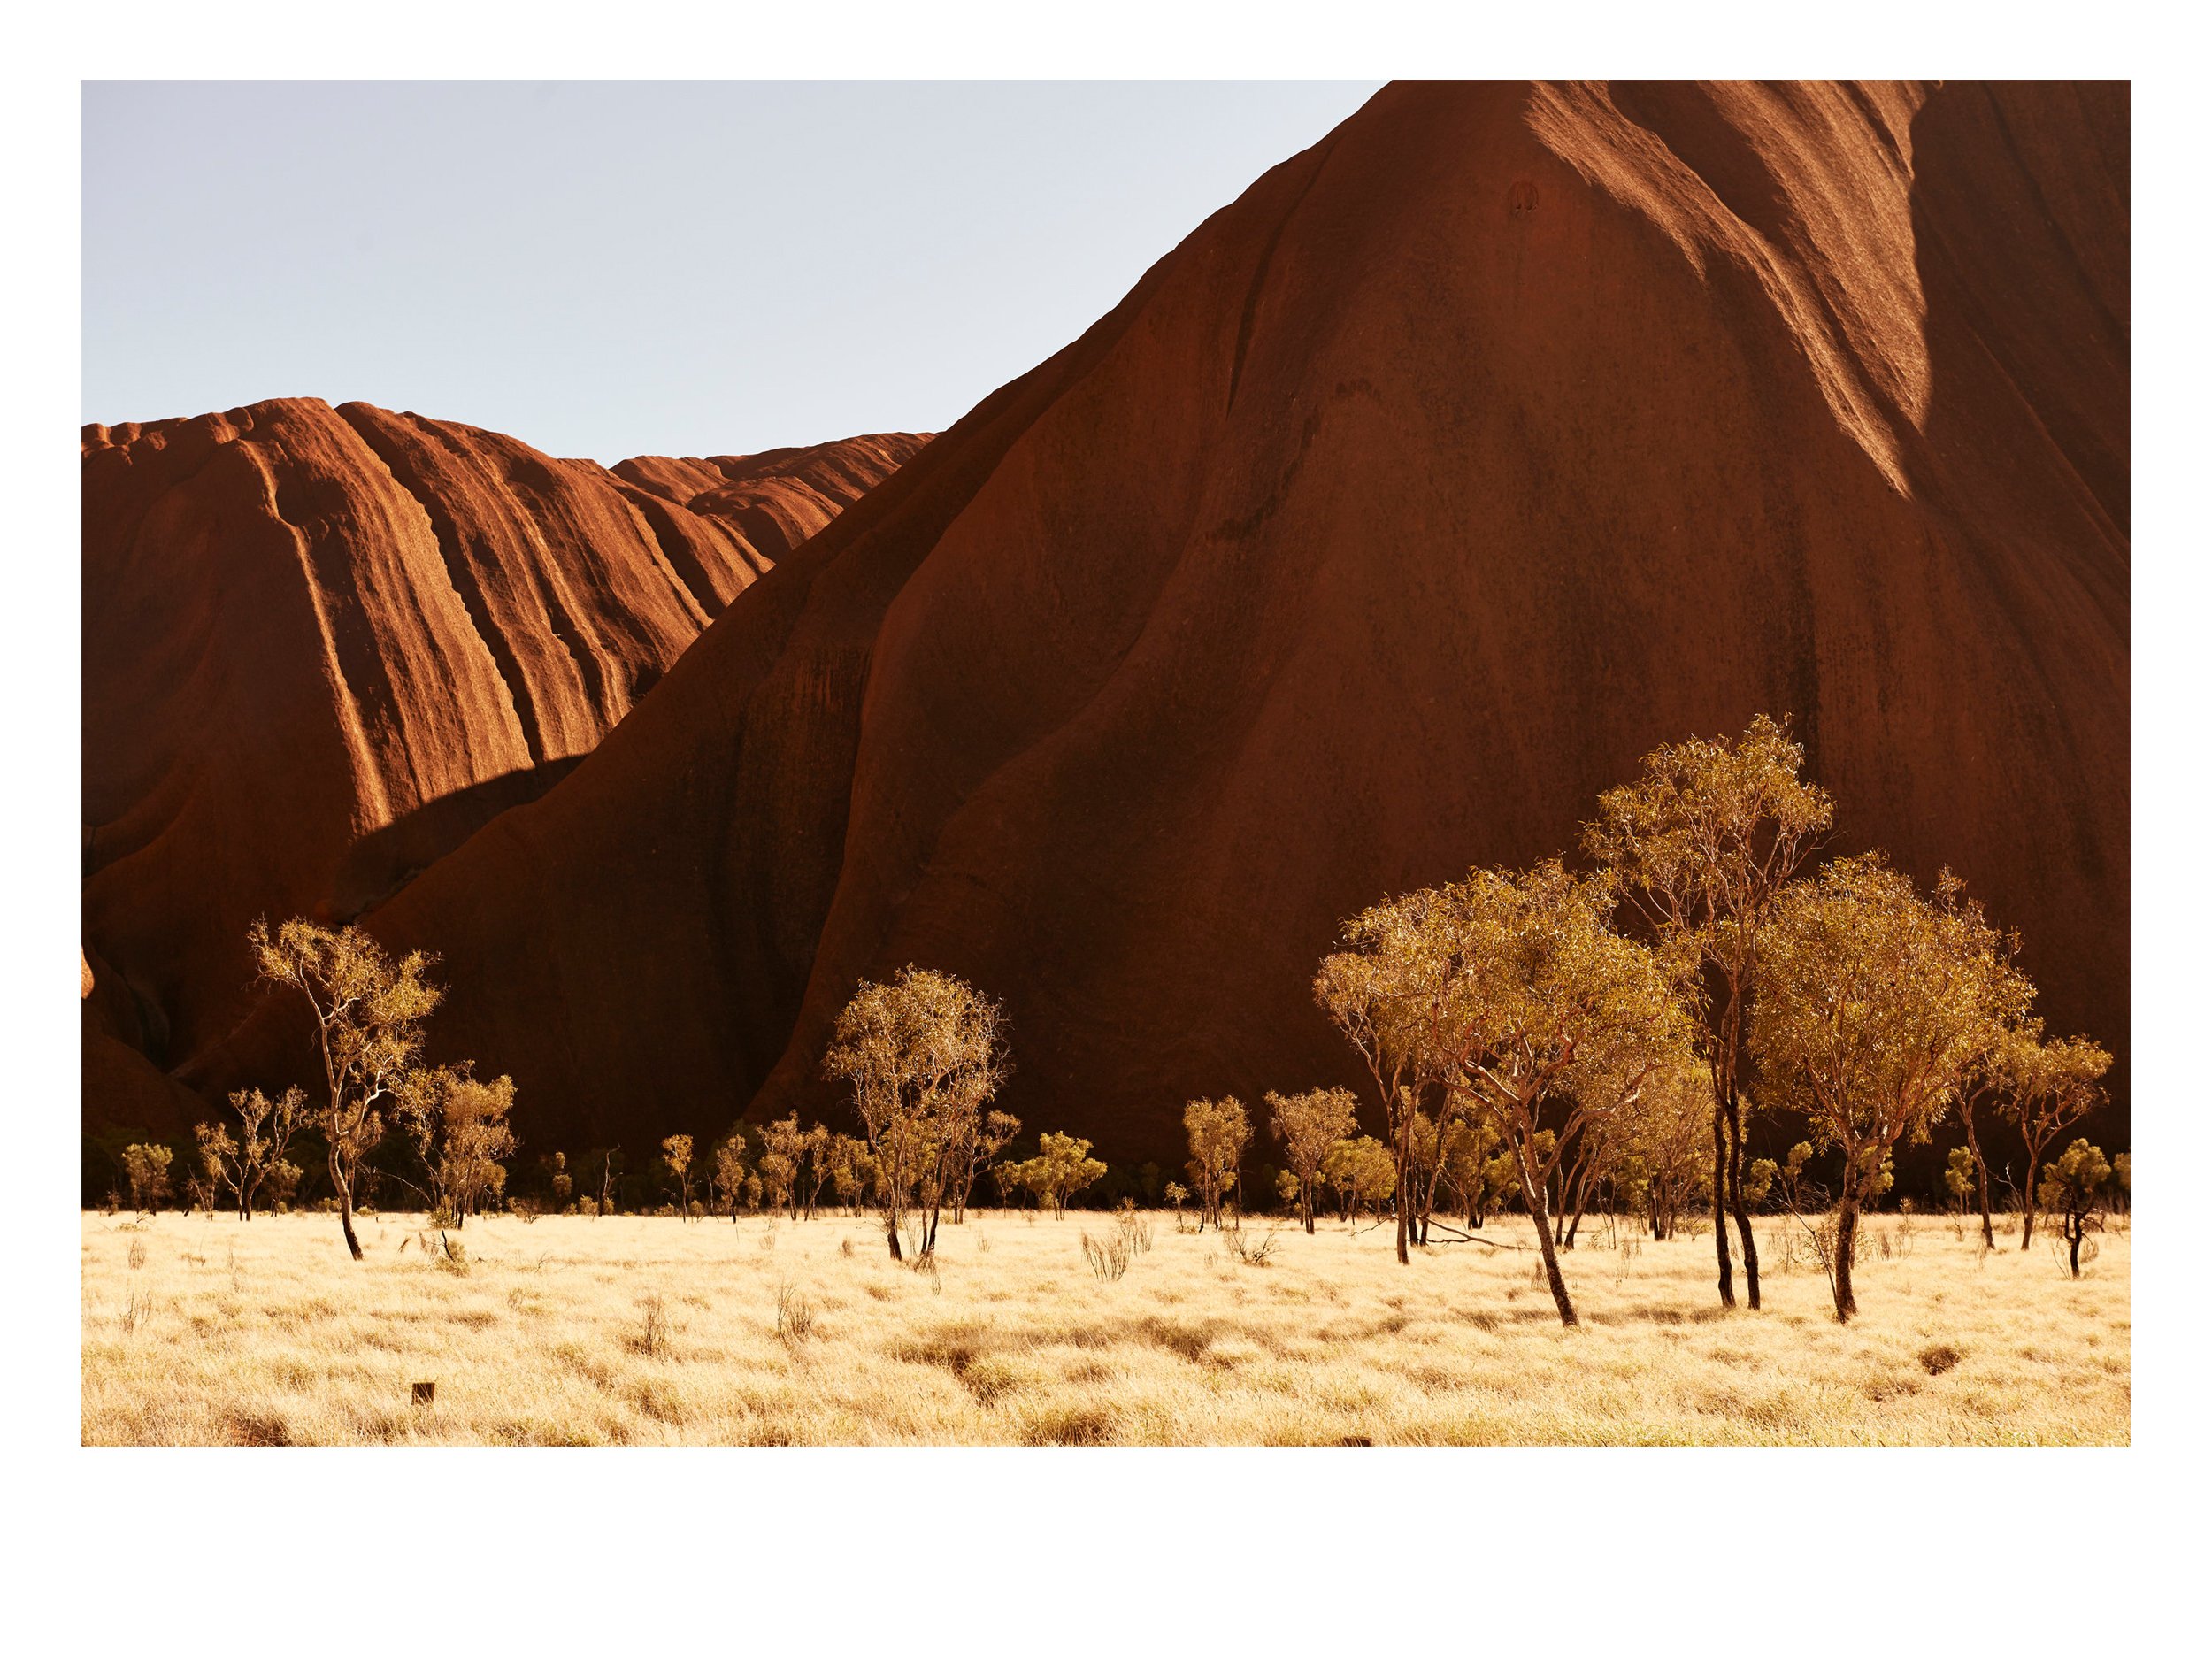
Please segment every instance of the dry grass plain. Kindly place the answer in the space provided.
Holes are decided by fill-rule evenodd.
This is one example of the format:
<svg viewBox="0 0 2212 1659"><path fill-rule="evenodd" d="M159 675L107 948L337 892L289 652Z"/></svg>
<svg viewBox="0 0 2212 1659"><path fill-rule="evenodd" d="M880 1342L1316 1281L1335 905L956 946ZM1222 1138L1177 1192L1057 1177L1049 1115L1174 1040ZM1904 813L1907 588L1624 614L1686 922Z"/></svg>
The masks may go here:
<svg viewBox="0 0 2212 1659"><path fill-rule="evenodd" d="M1714 1306L1710 1237L1571 1253L1564 1266L1585 1324L1563 1331L1527 1251L1452 1244L1395 1266L1386 1230L1279 1231L1267 1266L1242 1265L1215 1234L1179 1233L1166 1215L1118 1282L1093 1278L1079 1238L1112 1231L1110 1217L990 1212L942 1230L935 1279L891 1263L867 1219L500 1218L467 1226L465 1274L435 1264L415 1248L414 1217L365 1217L364 1263L347 1259L334 1217L83 1217L81 1423L86 1444L944 1444L2128 1443L2131 1432L2130 1239L2116 1225L2077 1283L2043 1246L1983 1252L1941 1221L1878 1218L1859 1273L1860 1320L1837 1327L1817 1266L1770 1274L1761 1314ZM804 1300L812 1331L779 1335L779 1306ZM1525 1219L1486 1228L1500 1243L1532 1244ZM410 1403L416 1380L437 1384L433 1404Z"/></svg>

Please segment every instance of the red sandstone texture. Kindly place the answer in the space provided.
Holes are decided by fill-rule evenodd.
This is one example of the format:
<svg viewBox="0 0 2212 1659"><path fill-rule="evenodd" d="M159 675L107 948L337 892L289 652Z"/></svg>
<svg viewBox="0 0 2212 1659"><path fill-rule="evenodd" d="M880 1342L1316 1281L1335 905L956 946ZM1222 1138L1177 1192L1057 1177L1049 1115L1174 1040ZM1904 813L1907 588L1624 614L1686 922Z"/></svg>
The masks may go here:
<svg viewBox="0 0 2212 1659"><path fill-rule="evenodd" d="M540 1150L718 1132L734 1116L838 1110L818 1071L830 1019L857 982L910 962L958 972L1008 1002L1018 1070L1003 1102L1031 1124L1091 1135L1110 1158L1177 1158L1185 1099L1351 1079L1348 1053L1309 1002L1310 976L1345 915L1407 887L1571 849L1597 795L1656 743L1788 715L1839 806L1838 847L1885 846L1923 879L1951 865L2025 941L2053 1025L2128 1048L2128 96L2125 86L1397 85L1200 227L1082 339L994 396L756 581L588 757L541 800L503 812L368 918L389 941L442 950L454 989L434 1048L518 1079L520 1133ZM634 487L696 501L720 463L637 463ZM273 1041L248 1033L200 1071L208 1087L273 1065Z"/></svg>
<svg viewBox="0 0 2212 1659"><path fill-rule="evenodd" d="M197 419L84 432L84 924L88 949L87 1118L125 1120L98 1103L141 1056L137 1094L155 1095L252 1007L242 931L254 916L307 913L345 919L380 901L505 806L538 794L605 735L696 635L788 545L711 510L696 511L588 462L557 460L499 434L363 405L286 399ZM920 444L897 434L778 454L774 469L745 473L765 511L816 528Z"/></svg>

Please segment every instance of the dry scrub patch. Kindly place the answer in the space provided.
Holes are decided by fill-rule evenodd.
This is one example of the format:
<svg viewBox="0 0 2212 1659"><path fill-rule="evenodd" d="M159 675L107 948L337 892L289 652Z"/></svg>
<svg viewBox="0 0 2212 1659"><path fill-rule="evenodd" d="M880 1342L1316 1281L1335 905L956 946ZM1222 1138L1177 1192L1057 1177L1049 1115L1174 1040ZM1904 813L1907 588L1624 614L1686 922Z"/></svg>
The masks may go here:
<svg viewBox="0 0 2212 1659"><path fill-rule="evenodd" d="M1245 1266L1215 1233L1178 1233L1168 1217L1119 1279L1100 1279L1084 1260L1082 1212L1062 1222L992 1211L941 1232L934 1276L891 1263L868 1220L496 1219L465 1228L466 1272L450 1271L413 1247L419 1217L365 1217L365 1263L351 1263L331 1217L82 1218L82 1439L88 1443L826 1444L2127 1443L2130 1436L2130 1237L2116 1226L2078 1284L2042 1248L1983 1253L1938 1224L1878 1217L1860 1267L1860 1320L1837 1327L1817 1267L1769 1274L1764 1312L1717 1309L1710 1235L1563 1257L1584 1327L1562 1330L1530 1249L1453 1244L1395 1266L1386 1230L1282 1229L1265 1268ZM1486 1227L1494 1246L1532 1246L1525 1220ZM417 1381L436 1384L431 1404L411 1403Z"/></svg>

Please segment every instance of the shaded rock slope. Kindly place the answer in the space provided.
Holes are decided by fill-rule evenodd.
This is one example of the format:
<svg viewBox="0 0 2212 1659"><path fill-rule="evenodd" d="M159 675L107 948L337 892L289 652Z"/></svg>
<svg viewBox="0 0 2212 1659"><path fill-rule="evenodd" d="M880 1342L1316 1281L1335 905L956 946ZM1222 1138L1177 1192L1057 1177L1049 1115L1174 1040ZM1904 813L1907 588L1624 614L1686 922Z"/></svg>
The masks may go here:
<svg viewBox="0 0 2212 1659"><path fill-rule="evenodd" d="M585 462L557 460L500 434L359 404L286 399L196 419L84 431L84 929L97 996L87 997L87 1116L122 1119L133 1052L157 1072L183 1069L250 1007L243 931L253 916L305 913L345 920L380 902L505 807L535 796L601 741L716 615L786 551L919 448L920 439L898 434L774 454L702 480L719 495L748 492L726 511ZM137 1079L147 1099L168 1098L166 1084Z"/></svg>
<svg viewBox="0 0 2212 1659"><path fill-rule="evenodd" d="M1091 1135L1110 1158L1177 1160L1187 1097L1352 1079L1348 1055L1309 1002L1311 970L1348 912L1406 887L1570 849L1597 795L1657 742L1790 716L1840 808L1838 847L1885 846L1924 880L1949 864L2024 938L2050 1019L2126 1051L2128 1033L2128 100L2124 85L1395 85L1194 231L1083 338L995 395L759 579L557 788L495 819L373 915L379 932L443 951L455 991L436 1042L518 1079L522 1134L540 1149L718 1132L734 1114L835 1110L818 1070L830 1020L856 982L914 963L958 971L1008 1002L1018 1070L1004 1102L1031 1123ZM632 483L693 499L724 488L695 464L639 464ZM241 1041L205 1078L269 1065L270 1040Z"/></svg>

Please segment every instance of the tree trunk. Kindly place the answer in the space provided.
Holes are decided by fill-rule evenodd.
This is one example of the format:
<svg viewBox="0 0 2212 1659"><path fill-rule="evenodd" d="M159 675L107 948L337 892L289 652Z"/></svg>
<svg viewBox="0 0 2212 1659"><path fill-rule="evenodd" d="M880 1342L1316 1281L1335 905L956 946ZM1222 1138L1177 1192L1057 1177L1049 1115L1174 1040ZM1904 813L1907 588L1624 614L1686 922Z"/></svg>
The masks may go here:
<svg viewBox="0 0 2212 1659"><path fill-rule="evenodd" d="M2066 1230L2070 1241L2070 1264L2071 1278L2079 1279L2080 1248L2085 1230L2083 1222L2070 1218Z"/></svg>
<svg viewBox="0 0 2212 1659"><path fill-rule="evenodd" d="M1743 1133L1740 1107L1732 1093L1727 1110L1729 1148L1729 1185L1731 1209L1737 1224L1744 1262L1748 1306L1753 1311L1761 1308L1758 1261L1753 1228L1742 1192Z"/></svg>
<svg viewBox="0 0 2212 1659"><path fill-rule="evenodd" d="M1525 1194L1536 1232L1548 1285L1563 1326L1575 1328L1578 1324L1553 1245L1550 1217L1547 1215L1541 1183L1529 1179L1525 1155L1521 1156Z"/></svg>
<svg viewBox="0 0 2212 1659"><path fill-rule="evenodd" d="M1722 1113L1717 1109L1713 1123L1714 1164L1712 1191L1712 1213L1718 1271L1717 1287L1722 1305L1730 1309L1735 1306L1731 1254L1726 1230L1726 1177L1727 1163L1725 1133Z"/></svg>
<svg viewBox="0 0 2212 1659"><path fill-rule="evenodd" d="M2035 1187L2039 1158L2035 1150L2031 1148L2027 1168L2027 1181L2021 1194L2023 1223L2021 1248L2024 1251L2030 1247L2036 1214Z"/></svg>
<svg viewBox="0 0 2212 1659"><path fill-rule="evenodd" d="M357 1262L364 1259L364 1253L357 1239L353 1223L353 1208L350 1187L342 1175L337 1153L334 1147L329 1155L329 1170L339 1201L342 1233L352 1258Z"/></svg>
<svg viewBox="0 0 2212 1659"><path fill-rule="evenodd" d="M1971 1113L1964 1115L1964 1124L1970 1153L1973 1160L1978 1178L1978 1200L1985 1248L1994 1250L1994 1239L1988 1175L1985 1163L1980 1151Z"/></svg>
<svg viewBox="0 0 2212 1659"><path fill-rule="evenodd" d="M1834 1296L1839 1323L1847 1323L1857 1312L1851 1279L1858 1218L1858 1201L1852 1188L1851 1165L1847 1164L1846 1189L1842 1200L1838 1229L1833 1280Z"/></svg>

